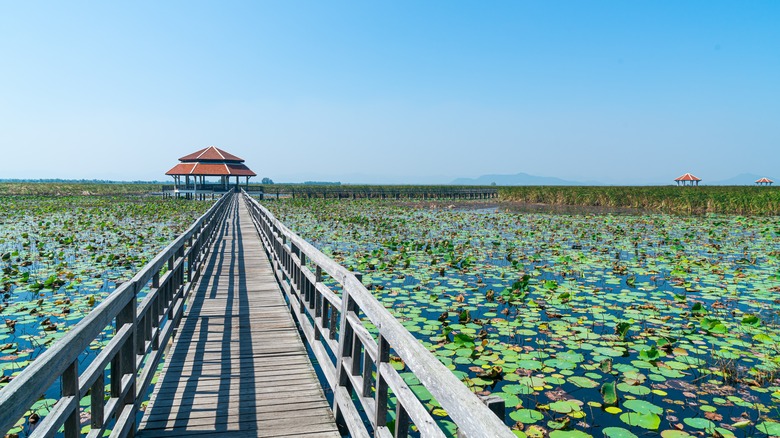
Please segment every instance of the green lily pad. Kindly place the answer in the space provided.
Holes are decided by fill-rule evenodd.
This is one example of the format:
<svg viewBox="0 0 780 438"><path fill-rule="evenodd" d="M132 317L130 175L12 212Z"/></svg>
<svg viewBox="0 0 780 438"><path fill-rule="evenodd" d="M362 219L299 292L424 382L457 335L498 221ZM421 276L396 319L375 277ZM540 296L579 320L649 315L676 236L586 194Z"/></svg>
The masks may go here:
<svg viewBox="0 0 780 438"><path fill-rule="evenodd" d="M620 415L620 418L623 422L632 426L636 426L644 428L650 430L657 430L660 425L661 419L657 414L647 413L648 414L628 413L624 413Z"/></svg>
<svg viewBox="0 0 780 438"><path fill-rule="evenodd" d="M639 438L635 434L626 429L618 427L607 427L602 430L604 437L609 438Z"/></svg>
<svg viewBox="0 0 780 438"><path fill-rule="evenodd" d="M626 400L623 404L624 407L632 410L637 413L642 414L651 413L659 415L663 414L663 408L662 408L644 400L635 399L633 400Z"/></svg>
<svg viewBox="0 0 780 438"><path fill-rule="evenodd" d="M592 435L586 433L581 431L575 430L569 430L565 431L561 430L550 431L549 437L552 438L592 438Z"/></svg>
<svg viewBox="0 0 780 438"><path fill-rule="evenodd" d="M573 376L566 379L571 383L579 387L584 388L594 388L599 386L598 383L591 379L583 376Z"/></svg>
<svg viewBox="0 0 780 438"><path fill-rule="evenodd" d="M686 418L682 421L687 425L699 429L703 429L709 433L711 433L715 428L715 424L711 421L705 418Z"/></svg>
<svg viewBox="0 0 780 438"><path fill-rule="evenodd" d="M521 422L527 424L532 424L543 419L544 415L540 412L535 410L525 409L520 409L510 413L510 418L517 422Z"/></svg>
<svg viewBox="0 0 780 438"><path fill-rule="evenodd" d="M565 414L581 410L582 402L575 400L562 400L554 402L549 405L550 410L554 411L558 413Z"/></svg>
<svg viewBox="0 0 780 438"><path fill-rule="evenodd" d="M766 421L761 423L756 426L756 429L762 432L772 436L780 436L780 423L772 421Z"/></svg>

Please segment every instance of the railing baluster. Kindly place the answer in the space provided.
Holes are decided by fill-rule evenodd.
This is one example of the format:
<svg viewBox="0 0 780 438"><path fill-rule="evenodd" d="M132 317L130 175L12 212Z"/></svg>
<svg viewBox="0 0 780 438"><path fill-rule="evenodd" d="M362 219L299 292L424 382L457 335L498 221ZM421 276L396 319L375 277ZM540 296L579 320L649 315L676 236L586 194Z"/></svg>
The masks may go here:
<svg viewBox="0 0 780 438"><path fill-rule="evenodd" d="M397 402L396 410L395 427L394 438L404 438L408 437L409 425L409 416L407 412L401 403Z"/></svg>
<svg viewBox="0 0 780 438"><path fill-rule="evenodd" d="M91 424L91 428L96 429L102 428L104 422L105 390L104 371L101 371L94 384L90 387Z"/></svg>
<svg viewBox="0 0 780 438"><path fill-rule="evenodd" d="M118 373L120 381L119 386L121 392L127 391L124 397L119 403L117 412L121 412L126 405L135 405L136 387L136 353L137 349L136 345L139 341L137 337L138 331L138 327L136 319L136 312L137 308L136 300L137 290L134 290L133 297L129 303L120 311L116 318L117 327L121 327L128 323L132 325L131 333L120 350L119 356L119 371ZM127 389L121 386L126 375L130 377ZM131 421L135 423L134 414Z"/></svg>
<svg viewBox="0 0 780 438"><path fill-rule="evenodd" d="M170 305L173 299L173 295L175 280L174 265L175 255L168 259L167 264L167 269L169 273L169 278L166 284L166 306ZM171 315L169 312L168 316L170 319Z"/></svg>
<svg viewBox="0 0 780 438"><path fill-rule="evenodd" d="M190 282L193 280L192 275L193 264L192 261L193 252L194 251L190 250L187 257L187 281ZM191 237L187 239L187 245L190 249L192 249L192 237Z"/></svg>
<svg viewBox="0 0 780 438"><path fill-rule="evenodd" d="M314 295L315 317L315 340L320 340L322 336L322 330L325 325L325 319L327 312L326 308L323 314L323 309L328 302L326 299L323 303L323 295L317 290L317 285L322 282L322 270L320 266L316 264L315 277L315 282L313 286ZM319 317L319 323L316 322Z"/></svg>
<svg viewBox="0 0 780 438"><path fill-rule="evenodd" d="M62 375L61 388L62 397L75 397L76 401L74 410L67 416L64 425L65 438L75 438L80 436L80 423L79 406L78 402L79 398L78 371L78 361L73 361L66 369Z"/></svg>
<svg viewBox="0 0 780 438"><path fill-rule="evenodd" d="M373 362L371 357L368 351L368 349L364 349L363 360L362 375L363 383L361 393L361 397L368 397L370 394L372 383L371 379Z"/></svg>
<svg viewBox="0 0 780 438"><path fill-rule="evenodd" d="M389 363L389 344L380 332L378 343L378 350L375 364L376 368L376 378L375 401L376 410L375 415L375 423L377 427L386 426L387 422L388 402L388 385L381 372L381 363Z"/></svg>
<svg viewBox="0 0 780 438"><path fill-rule="evenodd" d="M362 343L357 333L353 333L353 338L352 342L353 350L351 355L352 357L351 375L356 376L361 375L361 370L360 366L361 358L361 354L363 347Z"/></svg>
<svg viewBox="0 0 780 438"><path fill-rule="evenodd" d="M335 341L337 330L336 332L338 321L338 316L336 312L336 308L328 302L328 307L330 308L329 329L329 338Z"/></svg>

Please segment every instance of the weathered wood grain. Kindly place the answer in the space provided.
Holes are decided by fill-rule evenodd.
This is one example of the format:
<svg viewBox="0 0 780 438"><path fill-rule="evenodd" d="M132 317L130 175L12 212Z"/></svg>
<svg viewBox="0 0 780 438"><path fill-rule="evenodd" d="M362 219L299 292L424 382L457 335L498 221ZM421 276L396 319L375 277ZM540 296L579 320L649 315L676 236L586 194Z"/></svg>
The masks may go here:
<svg viewBox="0 0 780 438"><path fill-rule="evenodd" d="M331 411L272 271L271 267L245 206L241 204L228 215L224 233L215 241L198 283L192 293L175 340L165 358L165 366L137 432L140 437L169 437L216 434L229 437L284 436L311 436L340 437Z"/></svg>

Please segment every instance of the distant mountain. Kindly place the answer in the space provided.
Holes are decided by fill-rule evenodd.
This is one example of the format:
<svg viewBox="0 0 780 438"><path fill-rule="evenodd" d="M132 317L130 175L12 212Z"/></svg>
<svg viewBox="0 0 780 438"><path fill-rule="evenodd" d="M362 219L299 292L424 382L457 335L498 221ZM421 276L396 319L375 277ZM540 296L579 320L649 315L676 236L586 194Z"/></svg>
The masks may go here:
<svg viewBox="0 0 780 438"><path fill-rule="evenodd" d="M713 185L754 185L755 181L763 177L766 177L778 183L778 179L768 175L762 175L747 173L743 173L728 179L710 182L705 180L702 181L702 184Z"/></svg>
<svg viewBox="0 0 780 438"><path fill-rule="evenodd" d="M485 175L475 178L459 178L454 180L449 184L456 185L491 185L493 184L501 186L536 185L601 185L597 182L581 182L565 180L555 177L547 177L531 175L526 173L521 172L516 174L503 174Z"/></svg>

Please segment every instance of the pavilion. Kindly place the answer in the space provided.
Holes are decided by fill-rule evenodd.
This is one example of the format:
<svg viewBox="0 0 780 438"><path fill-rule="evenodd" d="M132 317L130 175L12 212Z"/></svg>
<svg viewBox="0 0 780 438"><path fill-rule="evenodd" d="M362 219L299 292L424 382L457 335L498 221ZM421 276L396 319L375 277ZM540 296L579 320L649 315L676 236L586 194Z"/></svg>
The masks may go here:
<svg viewBox="0 0 780 438"><path fill-rule="evenodd" d="M763 177L756 181L755 180L755 184L760 185L769 185L773 184L774 181L768 178L764 177Z"/></svg>
<svg viewBox="0 0 780 438"><path fill-rule="evenodd" d="M685 174L675 179L678 186L682 185L683 186L687 185L694 186L698 186L701 179L695 176L690 173L685 173Z"/></svg>
<svg viewBox="0 0 780 438"><path fill-rule="evenodd" d="M247 188L249 183L249 179L257 174L247 167L242 159L214 146L210 146L179 158L180 163L171 168L166 174L174 177L174 192L176 196L197 197L206 193L225 192L230 188L230 178L235 176L235 187L239 187L239 178L245 177ZM206 177L219 177L219 183L207 183Z"/></svg>

